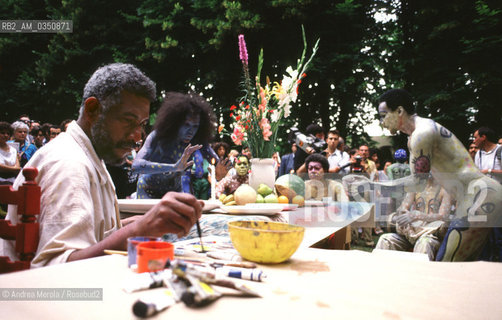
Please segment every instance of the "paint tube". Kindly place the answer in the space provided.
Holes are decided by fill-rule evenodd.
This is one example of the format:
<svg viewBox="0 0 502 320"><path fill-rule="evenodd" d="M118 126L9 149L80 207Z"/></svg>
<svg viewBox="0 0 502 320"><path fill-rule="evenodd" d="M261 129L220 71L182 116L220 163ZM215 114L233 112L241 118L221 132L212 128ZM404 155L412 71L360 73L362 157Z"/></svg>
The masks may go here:
<svg viewBox="0 0 502 320"><path fill-rule="evenodd" d="M251 269L232 267L228 267L224 266L216 269L216 276L224 276L241 279L255 281L259 282L266 278L266 276L261 269Z"/></svg>
<svg viewBox="0 0 502 320"><path fill-rule="evenodd" d="M144 318L152 316L176 303L176 301L170 289L163 290L152 292L136 301L133 306L133 313L138 317Z"/></svg>
<svg viewBox="0 0 502 320"><path fill-rule="evenodd" d="M148 272L136 274L127 280L123 286L123 290L129 293L142 290L155 288L162 287L164 283L164 279L171 276L171 270L162 270L164 271L152 272Z"/></svg>
<svg viewBox="0 0 502 320"><path fill-rule="evenodd" d="M222 296L222 294L214 289L208 284L199 280L199 279L190 275L186 275L186 279L190 282L190 286L187 291L184 292L181 298L185 305L189 307L199 307L207 305L213 302Z"/></svg>

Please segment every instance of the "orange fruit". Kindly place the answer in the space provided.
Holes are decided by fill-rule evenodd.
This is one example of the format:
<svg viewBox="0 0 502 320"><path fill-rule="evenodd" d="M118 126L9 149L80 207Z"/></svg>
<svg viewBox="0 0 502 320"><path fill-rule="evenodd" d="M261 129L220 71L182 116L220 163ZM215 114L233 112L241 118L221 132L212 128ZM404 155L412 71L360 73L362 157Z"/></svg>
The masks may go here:
<svg viewBox="0 0 502 320"><path fill-rule="evenodd" d="M299 207L302 207L304 205L305 201L304 197L300 195L296 195L292 200L293 205L294 204L298 204Z"/></svg>
<svg viewBox="0 0 502 320"><path fill-rule="evenodd" d="M289 201L288 197L287 197L283 195L282 195L278 197L278 203L287 204L289 203Z"/></svg>

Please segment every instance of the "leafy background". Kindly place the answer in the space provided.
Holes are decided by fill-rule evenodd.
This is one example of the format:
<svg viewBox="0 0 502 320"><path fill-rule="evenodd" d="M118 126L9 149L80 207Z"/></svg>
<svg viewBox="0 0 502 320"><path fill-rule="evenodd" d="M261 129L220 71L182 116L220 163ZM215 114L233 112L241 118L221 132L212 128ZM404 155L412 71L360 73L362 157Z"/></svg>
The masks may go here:
<svg viewBox="0 0 502 320"><path fill-rule="evenodd" d="M321 37L320 50L300 88L300 98L279 137L281 151L286 151L287 129L296 124L302 131L309 123L320 123L326 128L337 128L354 146L369 139L363 127L375 117L376 100L381 93L392 87L406 87L417 101L417 114L434 118L451 130L466 144L471 133L482 124L500 130L502 110L499 105L502 97L502 2L495 0L396 1L392 0L241 0L237 1L195 0L110 0L105 2L94 0L37 1L33 0L0 0L0 19L73 19L73 34L0 34L0 120L13 121L25 113L38 120L57 124L64 119L77 117L83 87L95 69L110 62L126 62L135 64L156 82L160 101L164 92L193 90L203 94L212 104L220 122L230 127L229 108L242 94L239 90L241 68L238 56L237 35L245 34L250 56L250 68L255 71L259 50L263 47L265 55L263 75L269 75L272 80L279 80L287 66L294 65L302 50L301 25L305 27L310 46ZM396 147L406 142L402 137L395 137ZM159 106L158 102L152 106L153 114Z"/></svg>

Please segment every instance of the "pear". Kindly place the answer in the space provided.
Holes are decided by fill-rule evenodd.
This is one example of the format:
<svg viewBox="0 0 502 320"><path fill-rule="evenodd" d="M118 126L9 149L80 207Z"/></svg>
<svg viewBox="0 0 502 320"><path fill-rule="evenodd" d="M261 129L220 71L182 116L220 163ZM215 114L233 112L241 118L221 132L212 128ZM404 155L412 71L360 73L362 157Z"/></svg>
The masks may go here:
<svg viewBox="0 0 502 320"><path fill-rule="evenodd" d="M261 194L257 194L256 201L256 203L264 203L264 199L262 195Z"/></svg>
<svg viewBox="0 0 502 320"><path fill-rule="evenodd" d="M265 197L273 192L273 189L271 188L267 185L263 183L258 186L257 192L264 197Z"/></svg>
<svg viewBox="0 0 502 320"><path fill-rule="evenodd" d="M264 202L267 203L278 203L278 199L276 195L274 194L270 194L265 197L264 198Z"/></svg>

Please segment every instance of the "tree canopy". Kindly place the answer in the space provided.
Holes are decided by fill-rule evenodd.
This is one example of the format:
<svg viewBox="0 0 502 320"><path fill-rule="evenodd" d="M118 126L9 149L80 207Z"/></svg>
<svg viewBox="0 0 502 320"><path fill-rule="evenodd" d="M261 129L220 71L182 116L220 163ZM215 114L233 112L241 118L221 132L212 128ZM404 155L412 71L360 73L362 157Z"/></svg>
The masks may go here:
<svg viewBox="0 0 502 320"><path fill-rule="evenodd" d="M0 95L2 120L15 121L23 112L43 122L57 123L67 118L76 118L84 85L96 67L113 62L134 63L156 82L160 101L163 92L192 90L203 95L212 104L220 122L230 127L229 107L242 95L239 86L242 77L236 36L245 34L249 52L251 70L255 73L259 50L264 49L263 77L269 74L271 81L280 81L287 66L294 65L302 50L301 25L305 28L309 46L321 38L319 50L306 77L300 86L299 99L294 106L292 115L285 124L285 129L295 125L303 130L311 123L321 123L325 129L336 128L355 145L369 139L363 128L375 115L376 98L391 87L403 87L409 90L417 101L418 115L432 117L447 127L465 142L478 125L487 125L499 130L502 116L502 110L497 104L501 101L502 63L499 58L502 53L501 22L502 2L493 0L398 1L394 0L234 0L195 0L89 1L69 0L61 1L3 0L0 9L3 19L73 20L73 34L0 34ZM286 150L287 130L281 130L282 150ZM153 105L152 111L156 111L158 103Z"/></svg>

